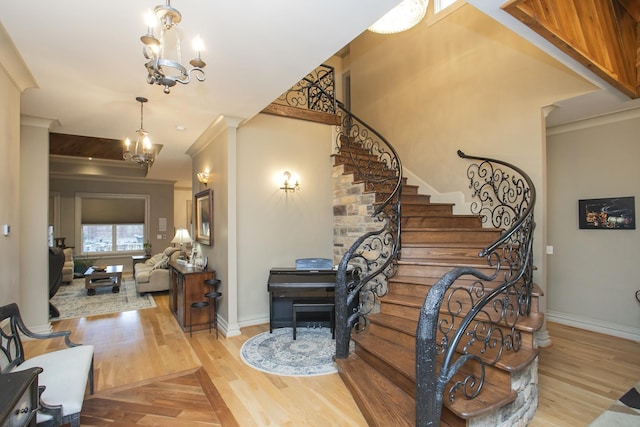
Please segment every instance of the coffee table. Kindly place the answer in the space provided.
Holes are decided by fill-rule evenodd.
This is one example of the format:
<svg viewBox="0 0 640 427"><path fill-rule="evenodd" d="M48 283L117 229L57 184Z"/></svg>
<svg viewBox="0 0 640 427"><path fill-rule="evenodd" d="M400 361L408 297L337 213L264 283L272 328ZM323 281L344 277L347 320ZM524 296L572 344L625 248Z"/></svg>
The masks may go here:
<svg viewBox="0 0 640 427"><path fill-rule="evenodd" d="M85 282L85 286L87 290L87 295L91 296L95 294L98 287L112 286L112 292L117 294L120 290L120 287L122 280L123 265L111 265L101 269L96 266L89 267L84 274Z"/></svg>

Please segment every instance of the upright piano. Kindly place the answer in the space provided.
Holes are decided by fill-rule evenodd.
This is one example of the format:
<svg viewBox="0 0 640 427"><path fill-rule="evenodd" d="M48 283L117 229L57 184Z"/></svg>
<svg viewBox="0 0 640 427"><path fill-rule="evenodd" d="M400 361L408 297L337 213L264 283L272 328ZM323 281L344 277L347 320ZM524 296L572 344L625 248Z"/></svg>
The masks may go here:
<svg viewBox="0 0 640 427"><path fill-rule="evenodd" d="M335 288L336 270L302 270L291 268L275 268L270 270L267 287L270 297L270 333L275 328L292 327L292 304L294 300L301 299L307 300L333 298ZM329 319L313 319L306 320L324 327L329 327Z"/></svg>

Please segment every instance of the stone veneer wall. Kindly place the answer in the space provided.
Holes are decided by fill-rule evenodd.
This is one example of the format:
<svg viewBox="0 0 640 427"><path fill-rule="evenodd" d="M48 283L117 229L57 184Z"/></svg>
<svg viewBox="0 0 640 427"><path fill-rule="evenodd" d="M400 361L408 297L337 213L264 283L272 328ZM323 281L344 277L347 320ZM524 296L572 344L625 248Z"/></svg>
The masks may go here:
<svg viewBox="0 0 640 427"><path fill-rule="evenodd" d="M538 403L538 358L537 358L520 372L513 372L511 375L511 389L517 392L516 400L510 404L497 409L493 412L483 416L475 418L469 420L468 427L524 427L528 425L534 417Z"/></svg>
<svg viewBox="0 0 640 427"><path fill-rule="evenodd" d="M358 238L367 232L379 229L381 224L371 216L374 208L375 193L364 193L364 183L354 183L354 174L344 174L344 165L333 166L332 179L333 199L334 239L334 264L338 264L346 252Z"/></svg>

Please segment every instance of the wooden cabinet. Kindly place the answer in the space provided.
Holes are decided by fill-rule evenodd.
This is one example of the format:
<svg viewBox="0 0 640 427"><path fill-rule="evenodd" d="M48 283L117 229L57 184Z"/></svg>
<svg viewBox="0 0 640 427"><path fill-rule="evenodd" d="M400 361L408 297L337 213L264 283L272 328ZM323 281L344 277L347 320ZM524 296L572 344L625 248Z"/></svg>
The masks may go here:
<svg viewBox="0 0 640 427"><path fill-rule="evenodd" d="M33 368L23 371L8 373L0 375L0 425L4 427L7 426L11 427L36 426L36 415L39 405L38 378L38 374L42 372L42 368Z"/></svg>
<svg viewBox="0 0 640 427"><path fill-rule="evenodd" d="M205 270L189 267L174 263L169 264L171 278L170 295L169 303L170 309L176 318L183 331L188 330L190 322L190 307L193 302L206 301L204 294L211 290L204 283L205 280L215 278L215 271L211 270ZM193 309L193 330L200 330L208 328L207 321L208 323L209 310L200 308L202 309Z"/></svg>

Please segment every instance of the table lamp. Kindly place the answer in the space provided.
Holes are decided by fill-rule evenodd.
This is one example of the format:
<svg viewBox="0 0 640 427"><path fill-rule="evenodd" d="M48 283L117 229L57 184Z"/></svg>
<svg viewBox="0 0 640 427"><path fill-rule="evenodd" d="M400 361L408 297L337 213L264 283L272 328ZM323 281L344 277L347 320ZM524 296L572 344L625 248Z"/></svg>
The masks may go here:
<svg viewBox="0 0 640 427"><path fill-rule="evenodd" d="M180 246L180 258L185 260L185 254L182 246L186 243L190 243L193 241L188 232L186 228L178 228L174 237L171 242L175 244L178 243Z"/></svg>

